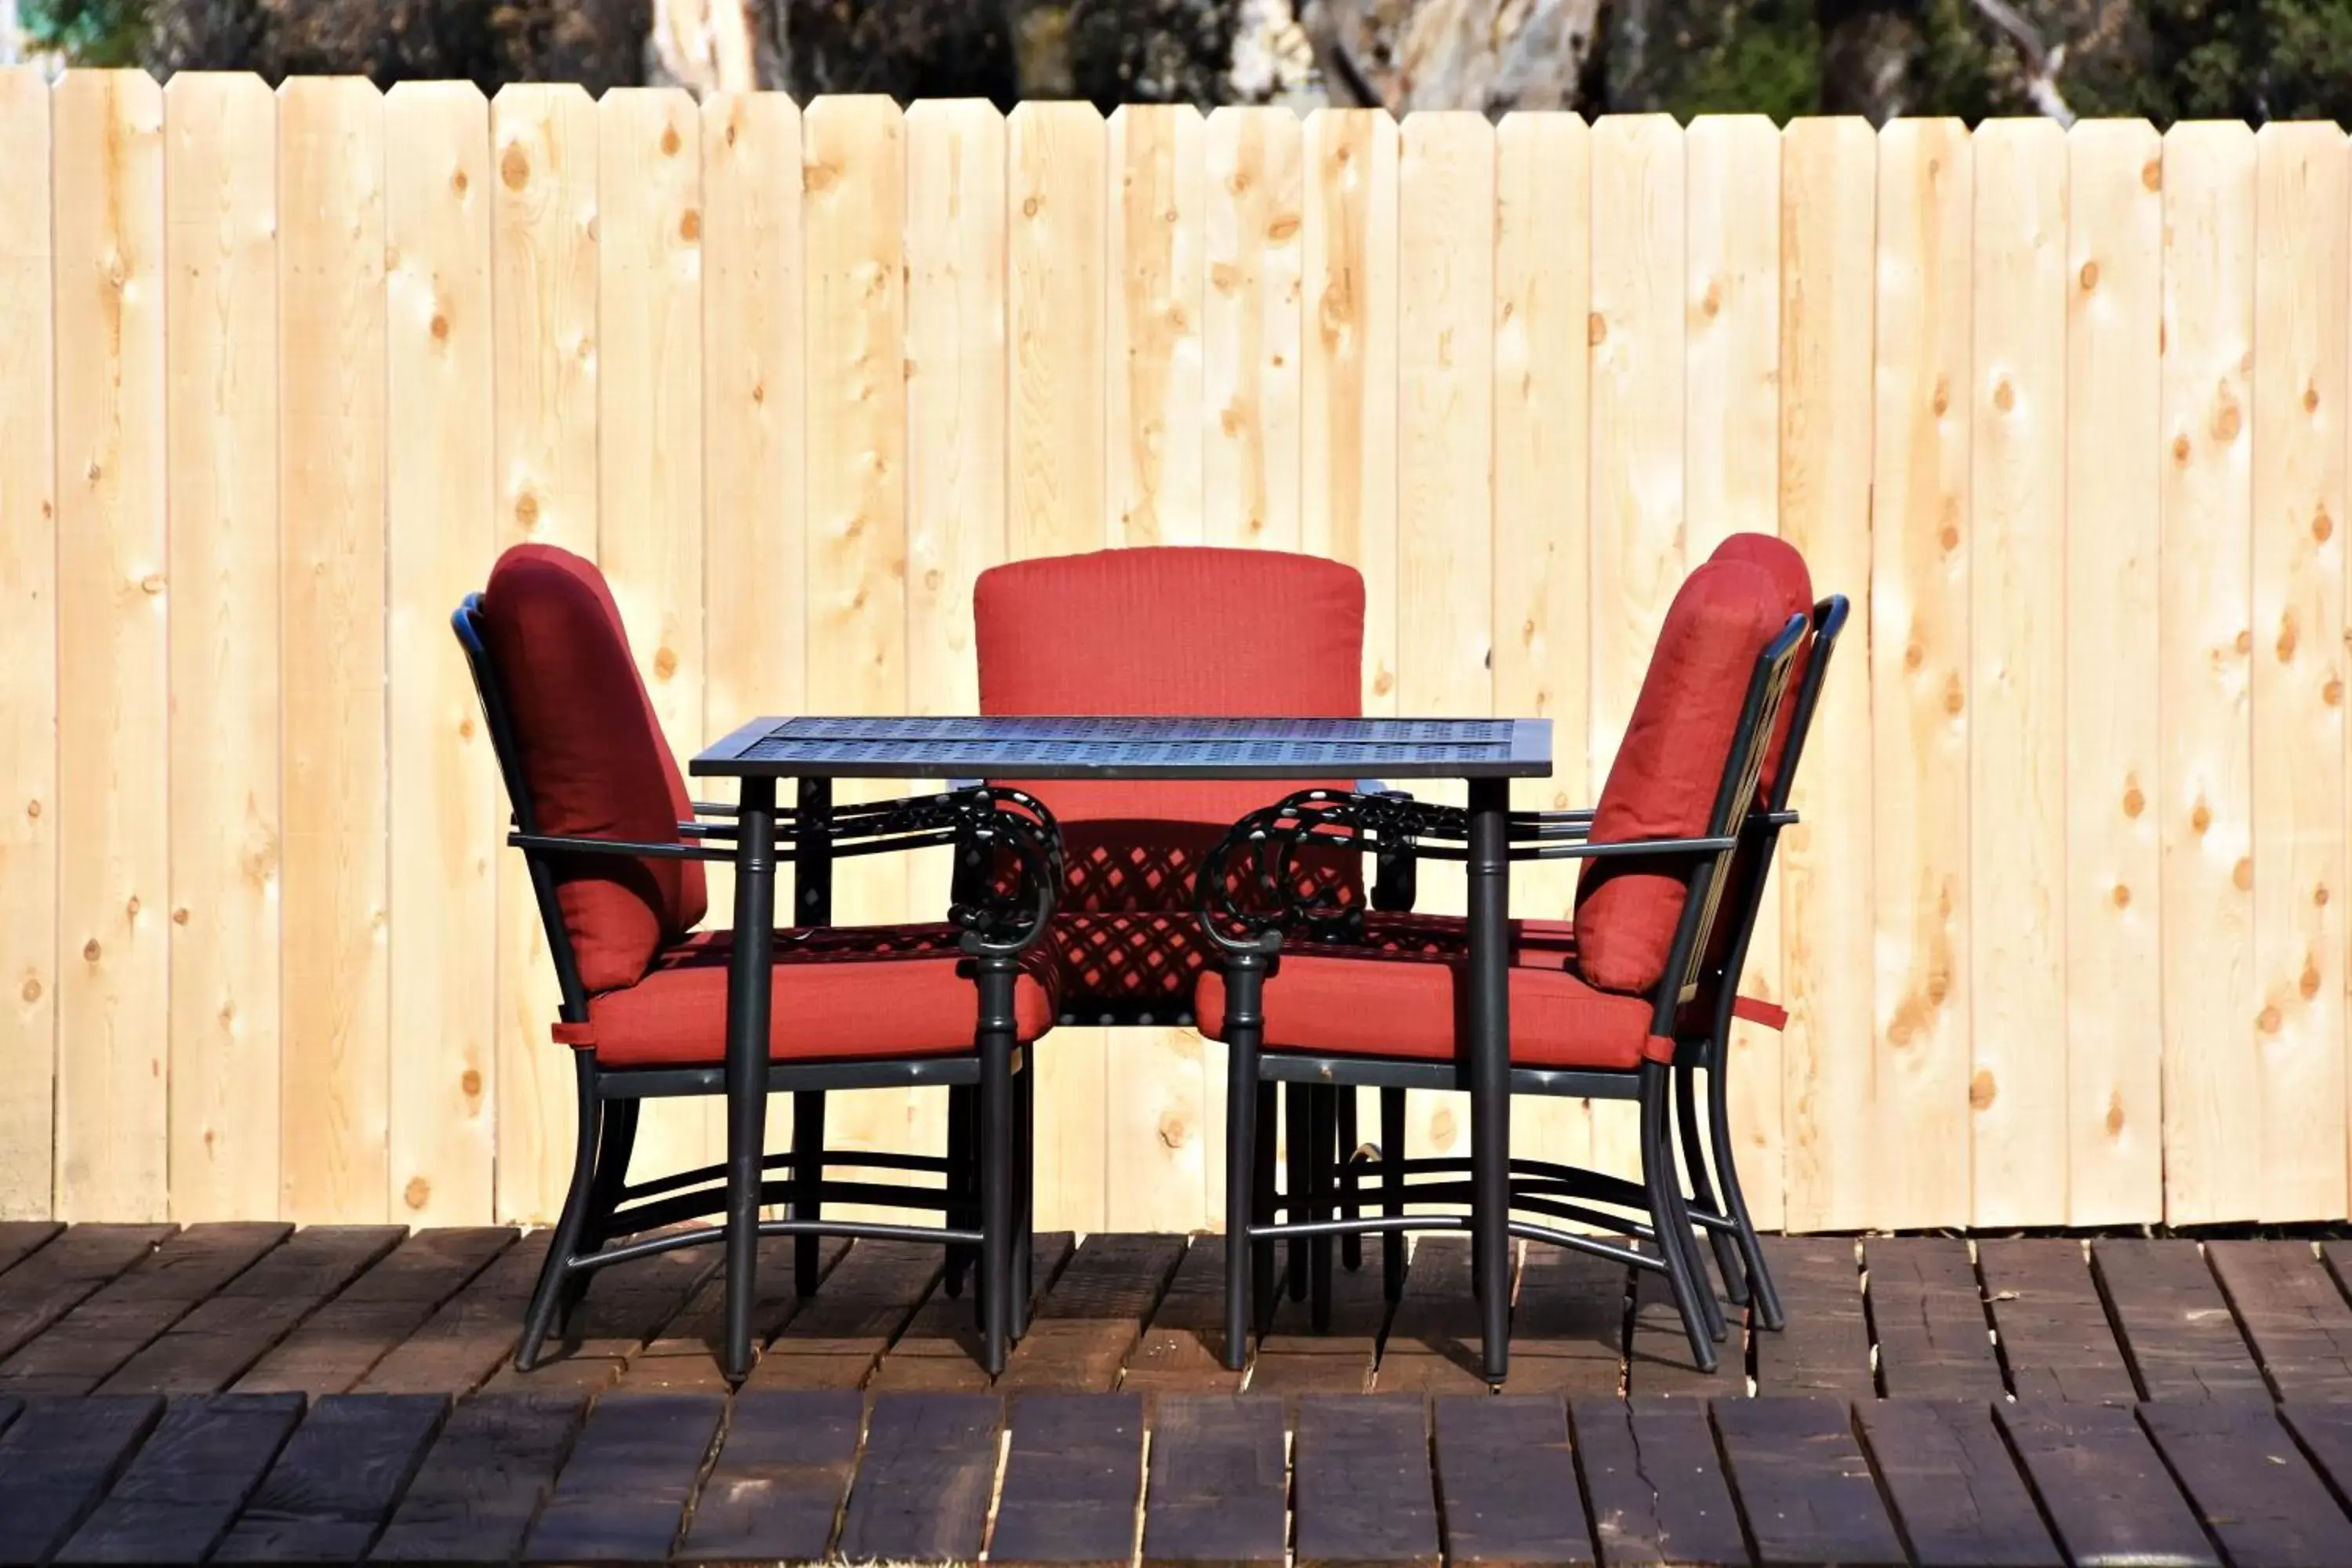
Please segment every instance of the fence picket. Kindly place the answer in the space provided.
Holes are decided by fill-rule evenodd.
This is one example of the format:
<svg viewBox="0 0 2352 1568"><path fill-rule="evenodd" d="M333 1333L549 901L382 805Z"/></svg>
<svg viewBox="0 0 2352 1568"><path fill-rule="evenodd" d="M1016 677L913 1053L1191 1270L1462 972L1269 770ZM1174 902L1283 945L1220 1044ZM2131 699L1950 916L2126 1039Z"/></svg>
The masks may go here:
<svg viewBox="0 0 2352 1568"><path fill-rule="evenodd" d="M2165 242L2160 378L2165 461L2160 503L2162 779L2158 795L2162 834L2163 1088L2167 1219L2179 1225L2260 1212L2262 1163L2248 1158L2262 1134L2252 882L2249 689L2252 651L2250 438L2255 149L2252 132L2240 123L2178 124L2165 135L2162 171Z"/></svg>
<svg viewBox="0 0 2352 1568"><path fill-rule="evenodd" d="M387 965L386 544L385 528L386 334L383 99L365 79L293 79L279 93L279 489L283 523L283 1068L278 1113L282 1217L305 1223L386 1218L390 1212L387 1126L391 1058Z"/></svg>
<svg viewBox="0 0 2352 1568"><path fill-rule="evenodd" d="M20 521L0 531L0 1219L45 1218L53 1205L58 964L58 845L56 834L58 713L56 419L52 328L53 280L50 225L37 221L11 226L0 238L0 516ZM0 141L16 152L0 168L0 211L47 214L51 207L51 107L49 87L34 68L0 68Z"/></svg>
<svg viewBox="0 0 2352 1568"><path fill-rule="evenodd" d="M509 813L470 675L452 638L448 618L465 595L482 587L500 530L495 519L490 106L471 83L402 83L384 98L386 437L385 509L388 669L390 1035L388 1205L391 1215L411 1225L488 1224L497 1210L492 1171L502 1154L498 1134L499 874ZM523 1047L550 1050L542 1036Z"/></svg>

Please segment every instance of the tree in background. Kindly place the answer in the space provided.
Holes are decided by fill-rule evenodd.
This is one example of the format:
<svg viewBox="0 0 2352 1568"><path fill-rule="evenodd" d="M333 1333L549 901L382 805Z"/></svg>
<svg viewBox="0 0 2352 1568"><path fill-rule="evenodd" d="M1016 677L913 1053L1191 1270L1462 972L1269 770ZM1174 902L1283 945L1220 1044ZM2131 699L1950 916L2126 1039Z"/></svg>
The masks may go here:
<svg viewBox="0 0 2352 1568"><path fill-rule="evenodd" d="M641 81L916 97L1087 97L1107 109L1123 101L1339 103L1418 109L1728 111L1982 117L1999 115L2352 119L2352 0L20 0L27 43L84 63L255 69L273 79L293 72L360 72L385 85L407 78L469 78L489 91L509 80L579 80L593 91Z"/></svg>

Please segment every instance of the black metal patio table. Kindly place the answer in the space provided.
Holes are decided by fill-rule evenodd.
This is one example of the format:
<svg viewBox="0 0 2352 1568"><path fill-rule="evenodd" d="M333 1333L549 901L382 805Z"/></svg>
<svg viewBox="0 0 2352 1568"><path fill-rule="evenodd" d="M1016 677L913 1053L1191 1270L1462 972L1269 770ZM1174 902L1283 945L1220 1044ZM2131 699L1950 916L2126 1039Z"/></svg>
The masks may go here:
<svg viewBox="0 0 2352 1568"><path fill-rule="evenodd" d="M1468 1018L1473 1118L1474 1257L1488 1345L1503 1344L1507 1335L1508 1177L1507 824L1509 780L1550 774L1550 721L1505 719L1278 719L1224 717L944 717L887 718L764 717L749 722L692 759L691 774L740 780L734 929L729 983L726 1058L729 1205L726 1268L744 1278L756 1265L772 994L777 781L797 780L794 926L831 922L830 858L824 834L806 831L828 817L837 778L1013 778L1024 780L1462 780L1467 784ZM724 1359L730 1377L749 1370L750 1315L730 1310ZM735 1291L730 1300L748 1308L751 1292Z"/></svg>

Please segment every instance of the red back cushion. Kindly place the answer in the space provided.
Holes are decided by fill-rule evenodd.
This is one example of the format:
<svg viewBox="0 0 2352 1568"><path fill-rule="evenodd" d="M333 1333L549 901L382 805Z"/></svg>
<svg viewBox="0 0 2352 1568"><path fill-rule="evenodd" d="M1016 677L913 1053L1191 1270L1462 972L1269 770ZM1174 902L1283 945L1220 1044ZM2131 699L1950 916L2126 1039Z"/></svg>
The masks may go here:
<svg viewBox="0 0 2352 1568"><path fill-rule="evenodd" d="M1769 572L1751 562L1715 560L1699 566L1685 581L1666 614L1638 700L1596 806L1590 838L1596 843L1705 836L1731 750L1741 709L1758 657L1786 622L1782 592ZM1688 861L1632 857L1588 860L1580 881L1575 923L1578 969L1593 984L1617 991L1645 991L1664 975L1685 901Z"/></svg>
<svg viewBox="0 0 2352 1568"><path fill-rule="evenodd" d="M1153 714L1260 717L1351 717L1360 715L1365 597L1361 577L1353 568L1320 558L1264 551L1191 547L1143 547L1014 563L982 573L974 589L981 710L1002 715ZM1318 781L1240 782L1025 783L1061 819L1072 873L1066 910L1188 910L1197 858L1240 816Z"/></svg>
<svg viewBox="0 0 2352 1568"><path fill-rule="evenodd" d="M1782 616L1811 614L1813 599L1810 572L1802 556L1792 545L1772 535L1738 532L1725 539L1709 559L1719 561L1745 561L1765 569L1780 593ZM1752 840L1738 851L1709 939L1706 963L1710 969L1725 963L1737 932L1735 921L1729 915L1748 903L1753 881L1769 868ZM1811 650L1810 635L1800 646L1791 665L1788 700L1783 703L1759 778L1759 806L1768 804L1792 732L1797 706L1794 697Z"/></svg>
<svg viewBox="0 0 2352 1568"><path fill-rule="evenodd" d="M1764 568L1780 592L1783 616L1810 615L1815 602L1809 569L1801 554L1787 541L1767 534L1742 531L1725 538L1709 559L1716 561L1744 561ZM1792 700L1783 703L1759 781L1761 794L1768 799L1779 776L1780 763L1787 747L1797 711L1792 695L1801 682L1811 648L1810 636L1800 646L1791 667L1789 688Z"/></svg>
<svg viewBox="0 0 2352 1568"><path fill-rule="evenodd" d="M520 770L541 834L678 843L677 823L693 816L690 798L631 656L620 615L603 576L592 563L553 546L524 543L501 555L483 595L484 635L509 708ZM708 888L698 862L585 855L559 860L558 900L585 986L592 994L635 984L659 951L679 940L706 913Z"/></svg>

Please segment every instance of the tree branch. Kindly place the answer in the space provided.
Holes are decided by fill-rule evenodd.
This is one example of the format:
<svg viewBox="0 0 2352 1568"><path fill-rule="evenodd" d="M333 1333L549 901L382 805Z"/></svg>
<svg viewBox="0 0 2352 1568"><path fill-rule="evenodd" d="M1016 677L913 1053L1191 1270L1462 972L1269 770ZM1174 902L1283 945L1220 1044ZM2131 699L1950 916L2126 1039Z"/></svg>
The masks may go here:
<svg viewBox="0 0 2352 1568"><path fill-rule="evenodd" d="M2025 90L2037 111L2069 127L2076 119L2057 84L2057 76L2063 65L2066 47L2048 48L2031 22L2005 0L1970 0L1976 11L2009 38L2017 50L2026 73Z"/></svg>

